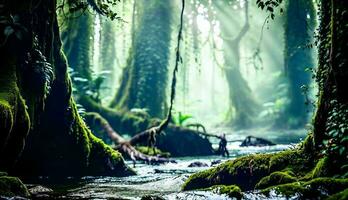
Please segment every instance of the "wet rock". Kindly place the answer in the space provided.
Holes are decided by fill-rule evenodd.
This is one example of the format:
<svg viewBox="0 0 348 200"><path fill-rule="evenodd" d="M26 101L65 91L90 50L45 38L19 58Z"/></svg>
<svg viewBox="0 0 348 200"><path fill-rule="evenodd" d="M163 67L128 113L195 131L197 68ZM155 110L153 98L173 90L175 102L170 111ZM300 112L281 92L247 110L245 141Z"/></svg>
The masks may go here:
<svg viewBox="0 0 348 200"><path fill-rule="evenodd" d="M265 139L252 136L247 136L245 140L242 142L240 146L242 147L255 146L271 146L275 145L274 143Z"/></svg>
<svg viewBox="0 0 348 200"><path fill-rule="evenodd" d="M28 189L30 193L30 194L34 195L43 194L52 193L53 191L52 189L39 185L35 186L34 186Z"/></svg>
<svg viewBox="0 0 348 200"><path fill-rule="evenodd" d="M159 196L145 195L147 196L144 196L140 199L143 200L164 200L164 198Z"/></svg>
<svg viewBox="0 0 348 200"><path fill-rule="evenodd" d="M194 162L192 162L192 163L187 166L189 167L208 167L209 165L205 163L198 161Z"/></svg>
<svg viewBox="0 0 348 200"><path fill-rule="evenodd" d="M214 166L219 164L223 161L219 160L215 160L211 162L211 166Z"/></svg>

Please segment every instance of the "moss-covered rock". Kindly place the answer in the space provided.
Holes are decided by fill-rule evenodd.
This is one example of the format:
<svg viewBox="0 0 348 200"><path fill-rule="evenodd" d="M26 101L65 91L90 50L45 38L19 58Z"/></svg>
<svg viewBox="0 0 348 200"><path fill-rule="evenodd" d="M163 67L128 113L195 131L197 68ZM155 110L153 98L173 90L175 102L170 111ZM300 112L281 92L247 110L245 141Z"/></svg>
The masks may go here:
<svg viewBox="0 0 348 200"><path fill-rule="evenodd" d="M313 164L311 159L299 149L295 149L293 150L288 150L272 154L259 154L247 156L228 161L214 168L193 174L187 180L182 187L183 190L190 190L209 187L215 185L237 185L244 191L254 189L255 185L263 178L271 174L272 172L286 170L295 172L299 175L308 173L312 168Z"/></svg>
<svg viewBox="0 0 348 200"><path fill-rule="evenodd" d="M329 196L344 190L348 188L348 179L323 178L317 178L306 182L297 182L274 186L262 190L262 194L263 193L267 195L272 191L274 191L278 194L283 195L287 197L297 196L301 199L322 199Z"/></svg>
<svg viewBox="0 0 348 200"><path fill-rule="evenodd" d="M238 185L242 190L246 190L253 189L254 185L263 177L269 175L269 162L272 155L270 154L264 154L262 155L252 155L243 157L228 161L214 168L206 170L193 174L189 178L182 187L183 190L190 190L202 188L206 188L210 187L214 185Z"/></svg>
<svg viewBox="0 0 348 200"><path fill-rule="evenodd" d="M151 147L150 150L149 150L147 146L136 146L135 148L140 152L147 155L154 156L169 157L172 155L168 152L164 152L157 148L155 148L155 152L154 153Z"/></svg>
<svg viewBox="0 0 348 200"><path fill-rule="evenodd" d="M218 194L224 194L230 197L230 198L234 198L241 199L243 195L241 190L238 186L234 185L227 185L229 186L223 185L215 185L209 188L203 190L208 190Z"/></svg>
<svg viewBox="0 0 348 200"><path fill-rule="evenodd" d="M258 189L263 189L272 186L289 183L295 182L297 179L291 175L290 176L291 172L284 172L276 171L278 172L274 172L268 176L264 177L256 184L255 188Z"/></svg>
<svg viewBox="0 0 348 200"><path fill-rule="evenodd" d="M346 189L340 192L335 194L328 197L327 200L347 200L348 198L348 189Z"/></svg>
<svg viewBox="0 0 348 200"><path fill-rule="evenodd" d="M14 196L29 197L29 192L25 185L22 183L20 179L16 177L2 176L0 178L0 196L12 197Z"/></svg>

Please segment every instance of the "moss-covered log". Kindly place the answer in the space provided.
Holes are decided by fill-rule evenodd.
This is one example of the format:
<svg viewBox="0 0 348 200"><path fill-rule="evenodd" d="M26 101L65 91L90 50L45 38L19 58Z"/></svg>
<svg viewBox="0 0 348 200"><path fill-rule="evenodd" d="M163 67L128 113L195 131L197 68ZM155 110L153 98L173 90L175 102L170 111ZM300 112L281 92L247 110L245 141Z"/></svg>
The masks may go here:
<svg viewBox="0 0 348 200"><path fill-rule="evenodd" d="M0 112L1 134L2 142L0 148L0 169L4 170L16 175L27 176L41 175L48 176L116 175L128 175L133 173L125 164L121 155L103 143L100 139L96 138L86 126L77 112L76 106L71 94L71 82L67 72L67 64L64 54L61 50L61 43L56 13L56 1L42 1L32 8L30 3L24 3L20 1L6 1L1 11L1 15L8 19L10 24L10 17L15 16L20 28L14 30L14 34L10 35L4 44L0 49L1 57L0 89L1 93L0 100ZM2 32L7 27L0 26ZM24 140L26 144L23 152ZM18 45L23 48L17 49Z"/></svg>
<svg viewBox="0 0 348 200"><path fill-rule="evenodd" d="M142 161L149 164L158 164L162 163L175 162L175 161L168 158L164 158L156 154L157 155L149 155L149 154L138 151L139 150L133 146L137 144L132 144L132 140L128 141L126 140L116 132L113 129L107 121L97 113L88 113L87 115L92 118L93 118L95 124L101 128L105 134L109 135L108 136L113 142L116 146L115 149L119 151L121 153L127 158L132 159L135 165L136 160L137 161ZM148 137L144 140L147 141Z"/></svg>
<svg viewBox="0 0 348 200"><path fill-rule="evenodd" d="M163 151L168 152L173 156L197 156L210 155L214 154L211 144L207 138L202 138L198 132L187 128L179 127L171 124L165 129L165 134L157 137L156 147ZM122 135L128 135L133 136L150 128L160 124L160 119L150 119L139 114L128 112L120 112L113 109L103 107L96 103L88 97L84 97L86 98L80 99L80 103L89 111L96 112L98 113L109 122L111 127L118 133ZM86 116L87 124L94 130L98 132L98 129L95 125L95 121L93 117ZM146 143L148 136L145 134L140 145L148 145ZM98 136L107 140L101 132Z"/></svg>

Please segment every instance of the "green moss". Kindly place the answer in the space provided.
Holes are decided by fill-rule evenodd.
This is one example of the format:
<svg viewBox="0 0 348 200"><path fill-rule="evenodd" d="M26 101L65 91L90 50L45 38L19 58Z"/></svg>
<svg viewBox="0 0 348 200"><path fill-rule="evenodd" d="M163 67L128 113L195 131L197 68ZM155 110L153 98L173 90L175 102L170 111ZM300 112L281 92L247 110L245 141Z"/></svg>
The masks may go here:
<svg viewBox="0 0 348 200"><path fill-rule="evenodd" d="M2 67L0 69L0 150L0 169L8 170L9 166L12 166L18 158L22 151L24 146L24 141L29 131L30 127L30 121L27 108L23 99L20 93L20 90L17 84L18 79L17 78L15 60L12 56L8 55L8 52L4 53L0 53L7 59L3 59Z"/></svg>
<svg viewBox="0 0 348 200"><path fill-rule="evenodd" d="M140 152L147 155L154 156L158 155L162 157L170 157L170 153L168 152L162 152L160 149L156 148L155 149L156 153L155 155L153 151L151 147L149 152L148 149L148 147L146 146L136 146L135 148Z"/></svg>
<svg viewBox="0 0 348 200"><path fill-rule="evenodd" d="M326 177L327 176L329 172L328 171L330 163L329 162L329 158L327 157L323 157L325 158L320 159L317 163L314 169L312 170L311 175L312 178L322 177Z"/></svg>
<svg viewBox="0 0 348 200"><path fill-rule="evenodd" d="M215 192L213 193L221 194L225 194L231 198L234 198L241 199L243 195L241 190L238 186L234 185L224 186L226 185L216 185L209 188L203 190L207 190Z"/></svg>
<svg viewBox="0 0 348 200"><path fill-rule="evenodd" d="M254 185L263 177L269 175L269 162L273 154L261 154L259 155L252 155L243 157L228 161L214 168L193 174L189 178L182 187L183 190L190 190L202 188L207 188L214 185L237 185L244 190L253 189Z"/></svg>
<svg viewBox="0 0 348 200"><path fill-rule="evenodd" d="M297 182L274 186L262 190L262 193L269 194L273 190L278 194L285 195L283 196L290 197L296 195L300 196L300 198L305 199L317 199L324 198L330 195L332 195L348 188L348 179L323 178L318 178L305 182Z"/></svg>
<svg viewBox="0 0 348 200"><path fill-rule="evenodd" d="M297 179L290 175L291 172L284 172L276 171L278 172L274 172L268 176L267 176L263 178L256 184L255 188L258 189L263 189L271 186L283 184L295 182Z"/></svg>
<svg viewBox="0 0 348 200"><path fill-rule="evenodd" d="M346 189L340 192L335 194L328 197L327 200L347 200L348 198L348 189Z"/></svg>
<svg viewBox="0 0 348 200"><path fill-rule="evenodd" d="M307 173L313 168L312 160L309 156L299 149L294 150L289 150L272 154L260 154L247 156L228 161L214 168L210 169L191 175L187 181L183 184L182 189L185 190L190 190L209 187L213 185L238 185L243 190L252 190L258 182L264 177L270 175L272 172L286 170L296 172L294 175L299 176Z"/></svg>
<svg viewBox="0 0 348 200"><path fill-rule="evenodd" d="M29 197L29 193L26 187L21 181L21 180L16 177L2 176L0 178L0 196L12 197L15 196Z"/></svg>

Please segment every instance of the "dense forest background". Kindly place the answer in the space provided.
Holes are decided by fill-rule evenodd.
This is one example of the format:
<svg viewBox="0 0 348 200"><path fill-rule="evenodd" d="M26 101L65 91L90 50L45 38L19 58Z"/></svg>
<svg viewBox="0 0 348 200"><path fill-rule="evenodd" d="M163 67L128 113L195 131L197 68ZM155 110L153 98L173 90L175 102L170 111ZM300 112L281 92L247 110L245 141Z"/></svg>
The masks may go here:
<svg viewBox="0 0 348 200"><path fill-rule="evenodd" d="M303 198L327 197L343 191L342 198L347 194L347 145L348 139L346 82L347 78L347 1L275 0L220 0L192 0L188 1L156 0L131 1L93 0L80 1L70 0L39 1L0 1L0 170L0 195L13 196L29 196L27 189L16 176L29 183L43 177L52 182L69 177L98 176L129 176L140 172L135 170L136 162L151 164L174 163L178 161L167 157L200 156L212 156L221 153L222 142L232 138L236 141L249 135L272 139L278 144L300 143L296 147L266 152L272 154L233 154L233 159L201 172L187 174L182 183L182 191L224 185L240 198L241 193L255 189L264 189L264 193L274 190L287 195L295 195L299 190ZM326 193L319 191L324 186Z"/></svg>

